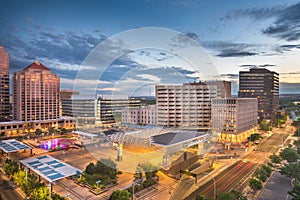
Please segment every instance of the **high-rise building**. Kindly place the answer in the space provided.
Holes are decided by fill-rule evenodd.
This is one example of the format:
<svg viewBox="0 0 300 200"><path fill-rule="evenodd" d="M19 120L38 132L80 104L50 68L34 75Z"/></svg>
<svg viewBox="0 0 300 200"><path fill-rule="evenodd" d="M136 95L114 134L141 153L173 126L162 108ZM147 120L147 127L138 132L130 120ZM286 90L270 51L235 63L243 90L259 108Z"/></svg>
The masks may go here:
<svg viewBox="0 0 300 200"><path fill-rule="evenodd" d="M176 127L192 127L200 129L209 129L211 125L211 99L216 98L220 98L231 97L231 91L230 82L210 81L212 82L203 82L185 83L182 85L157 85L155 89L156 89L157 122L157 126Z"/></svg>
<svg viewBox="0 0 300 200"><path fill-rule="evenodd" d="M212 118L211 116L212 122L212 130L213 134L220 134L220 140L228 142L238 142L245 141L253 132L257 126L258 107L257 98L216 98L212 100L211 110Z"/></svg>
<svg viewBox="0 0 300 200"><path fill-rule="evenodd" d="M24 69L14 73L13 80L13 116L15 120L25 121L42 120L46 120L55 119L59 118L59 109L60 101L59 103L60 96L60 80L58 76L54 74L45 66L39 62L35 61Z"/></svg>
<svg viewBox="0 0 300 200"><path fill-rule="evenodd" d="M0 120L4 120L9 118L10 110L10 104L9 97L10 99L9 88L9 59L8 55L5 50L1 45L0 48Z"/></svg>
<svg viewBox="0 0 300 200"><path fill-rule="evenodd" d="M239 88L238 97L243 98L258 98L258 112L260 119L272 119L275 115L275 113L279 105L279 75L278 73L261 68L253 68L248 71L239 71Z"/></svg>

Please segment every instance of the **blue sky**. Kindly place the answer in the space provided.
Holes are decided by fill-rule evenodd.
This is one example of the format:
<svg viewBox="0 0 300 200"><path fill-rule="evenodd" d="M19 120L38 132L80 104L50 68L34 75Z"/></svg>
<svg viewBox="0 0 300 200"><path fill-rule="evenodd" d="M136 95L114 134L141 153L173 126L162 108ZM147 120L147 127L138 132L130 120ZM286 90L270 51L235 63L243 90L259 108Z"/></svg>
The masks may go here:
<svg viewBox="0 0 300 200"><path fill-rule="evenodd" d="M180 32L196 41L202 46L217 70L220 78L232 81L233 93L236 93L238 86L238 71L247 69L251 66L266 67L280 73L281 87L281 93L300 93L300 87L300 2L291 0L217 1L194 0L172 1L137 0L127 1L3 1L0 6L0 45L4 46L10 57L11 73L27 66L35 60L39 60L60 76L62 88L72 88L79 69L88 56L100 43L113 36L129 30L145 27L154 27L165 28ZM100 78L97 93L108 95L112 92L127 90L123 95L154 94L153 85L161 83L180 83L180 81L188 81L199 80L198 74L190 67L188 62L176 55L161 49L143 49L125 54L114 61ZM96 81L87 77L79 83L86 84L90 81ZM143 39L147 40L146 35Z"/></svg>

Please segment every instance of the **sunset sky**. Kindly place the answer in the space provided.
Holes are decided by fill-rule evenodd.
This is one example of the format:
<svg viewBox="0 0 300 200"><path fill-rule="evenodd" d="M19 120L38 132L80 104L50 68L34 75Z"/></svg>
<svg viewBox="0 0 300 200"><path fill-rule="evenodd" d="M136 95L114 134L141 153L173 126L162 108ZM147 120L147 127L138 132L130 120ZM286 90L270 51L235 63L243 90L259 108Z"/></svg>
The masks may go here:
<svg viewBox="0 0 300 200"><path fill-rule="evenodd" d="M92 1L29 1L10 1L2 0L0 10L0 45L4 46L10 57L10 72L12 73L27 66L37 59L61 77L61 88L72 89L74 81L78 76L77 72L92 51L102 42L125 31L136 30L145 27L154 27L177 31L194 41L199 43L217 70L219 78L232 81L232 93L236 95L238 88L238 72L254 66L259 67L265 67L280 74L280 94L300 93L300 2L293 0L263 0L243 1L185 0L163 1L145 0L113 1L98 0ZM193 71L188 61L177 55L164 49L150 49L146 48L128 52L112 62L99 79L97 93L107 95L114 91L129 90L125 95L153 95L154 84L179 83L186 81L200 80L197 72ZM84 84L90 81L98 81L87 77L79 83ZM157 41L166 42L158 34ZM86 70L95 69L91 66L84 66ZM147 40L148 36L144 34L143 40ZM136 37L137 43L142 38Z"/></svg>

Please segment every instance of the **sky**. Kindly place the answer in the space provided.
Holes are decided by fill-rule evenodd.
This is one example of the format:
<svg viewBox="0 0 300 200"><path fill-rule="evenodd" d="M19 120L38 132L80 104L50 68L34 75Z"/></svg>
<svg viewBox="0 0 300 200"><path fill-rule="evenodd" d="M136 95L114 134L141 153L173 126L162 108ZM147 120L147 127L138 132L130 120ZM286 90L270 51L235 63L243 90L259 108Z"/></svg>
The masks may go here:
<svg viewBox="0 0 300 200"><path fill-rule="evenodd" d="M46 1L30 0L26 1L2 0L0 10L0 45L4 46L9 55L10 61L10 74L23 68L38 60L61 77L61 89L79 89L81 93L95 93L107 96L123 96L154 95L154 86L158 84L177 84L207 79L222 79L232 81L232 93L236 94L238 90L238 73L242 70L247 70L252 67L264 67L280 74L280 94L300 93L300 1L290 0L254 0L250 1L216 0L163 0L159 1L149 0L109 1L104 0L74 1ZM215 71L209 75L207 71Z"/></svg>

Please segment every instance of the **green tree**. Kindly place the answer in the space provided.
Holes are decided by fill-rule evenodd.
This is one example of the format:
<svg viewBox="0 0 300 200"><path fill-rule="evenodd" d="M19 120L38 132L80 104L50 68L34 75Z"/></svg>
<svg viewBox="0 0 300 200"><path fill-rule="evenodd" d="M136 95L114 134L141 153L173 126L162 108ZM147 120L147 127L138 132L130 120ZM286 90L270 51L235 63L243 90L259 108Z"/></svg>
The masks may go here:
<svg viewBox="0 0 300 200"><path fill-rule="evenodd" d="M45 186L40 186L42 187L34 188L31 195L31 199L34 200L48 200L49 198L50 192L49 194L49 189Z"/></svg>
<svg viewBox="0 0 300 200"><path fill-rule="evenodd" d="M293 179L294 178L298 183L300 180L300 163L290 163L286 165L285 165L281 168L280 173L283 175L285 175Z"/></svg>
<svg viewBox="0 0 300 200"><path fill-rule="evenodd" d="M275 154L274 152L272 156L271 154L269 157L272 163L279 164L281 163L281 157L280 156Z"/></svg>
<svg viewBox="0 0 300 200"><path fill-rule="evenodd" d="M251 180L250 178L249 184L250 188L254 191L258 191L258 190L262 189L262 185L261 181L258 180L254 178L252 178Z"/></svg>
<svg viewBox="0 0 300 200"><path fill-rule="evenodd" d="M55 193L52 193L51 196L52 200L66 200L66 198Z"/></svg>
<svg viewBox="0 0 300 200"><path fill-rule="evenodd" d="M42 134L42 130L38 128L38 129L35 130L35 134L36 136L40 136Z"/></svg>
<svg viewBox="0 0 300 200"><path fill-rule="evenodd" d="M195 198L195 200L209 200L203 195L198 194Z"/></svg>
<svg viewBox="0 0 300 200"><path fill-rule="evenodd" d="M97 162L95 168L97 172L98 173L104 175L106 175L113 179L117 178L116 177L117 172L117 168L116 164L113 160L109 159L102 158L98 161Z"/></svg>
<svg viewBox="0 0 300 200"><path fill-rule="evenodd" d="M28 174L27 176L27 180L22 186L21 184L21 189L24 191L27 196L30 196L34 189L38 188L44 185L44 184L39 182L37 176L36 176L32 174Z"/></svg>
<svg viewBox="0 0 300 200"><path fill-rule="evenodd" d="M286 160L290 163L292 162L296 162L298 160L299 156L298 154L294 149L290 148L286 148L281 152L279 153L281 154L279 154L282 159L285 160Z"/></svg>
<svg viewBox="0 0 300 200"><path fill-rule="evenodd" d="M62 128L61 131L61 135L66 134L67 133L67 129L66 128Z"/></svg>
<svg viewBox="0 0 300 200"><path fill-rule="evenodd" d="M18 186L21 186L25 184L26 180L26 172L22 170L18 170L20 171L14 173L13 178L14 183Z"/></svg>
<svg viewBox="0 0 300 200"><path fill-rule="evenodd" d="M51 135L55 133L55 128L53 127L49 127L48 130L49 134Z"/></svg>
<svg viewBox="0 0 300 200"><path fill-rule="evenodd" d="M6 159L4 166L4 170L5 174L9 176L10 177L12 177L13 174L17 172L19 168L19 164L18 163L13 161L14 160Z"/></svg>
<svg viewBox="0 0 300 200"><path fill-rule="evenodd" d="M141 169L142 168L145 173L146 179L151 179L149 178L155 177L158 170L158 167L153 164L149 162L145 162L147 163L142 163L138 165Z"/></svg>
<svg viewBox="0 0 300 200"><path fill-rule="evenodd" d="M260 124L260 129L264 131L272 131L272 128L270 124L267 120L263 120Z"/></svg>
<svg viewBox="0 0 300 200"><path fill-rule="evenodd" d="M242 195L243 194L237 191L233 190L227 193L224 193L220 194L217 198L217 200L247 200L247 198Z"/></svg>
<svg viewBox="0 0 300 200"><path fill-rule="evenodd" d="M293 197L292 200L299 200L300 198L300 184L295 184L292 190L287 193Z"/></svg>
<svg viewBox="0 0 300 200"><path fill-rule="evenodd" d="M255 141L263 137L258 133L253 133L255 134L251 134L248 138L249 141Z"/></svg>
<svg viewBox="0 0 300 200"><path fill-rule="evenodd" d="M126 190L117 190L113 192L110 197L109 200L130 200L131 196L131 194Z"/></svg>

